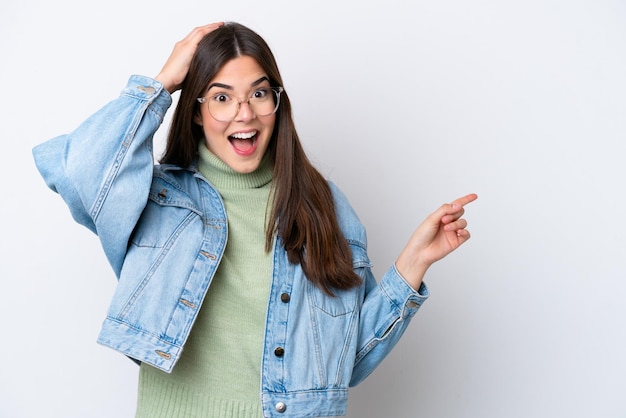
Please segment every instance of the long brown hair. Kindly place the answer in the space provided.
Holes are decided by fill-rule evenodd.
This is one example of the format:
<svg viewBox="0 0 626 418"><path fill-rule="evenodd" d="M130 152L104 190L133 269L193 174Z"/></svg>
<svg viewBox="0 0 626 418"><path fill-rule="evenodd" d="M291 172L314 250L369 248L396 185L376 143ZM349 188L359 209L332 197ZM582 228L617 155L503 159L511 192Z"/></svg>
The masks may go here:
<svg viewBox="0 0 626 418"><path fill-rule="evenodd" d="M360 277L354 272L350 248L338 225L331 191L325 179L313 166L305 154L294 125L289 97L286 91L281 96L280 105L277 111L274 130L267 151L273 166L272 196L271 209L266 230L266 251L270 250L275 234L280 238L291 263L300 264L307 278L329 295L333 295L333 289L349 289L362 283ZM207 35L199 44L181 91L168 136L165 150L161 162L186 167L190 166L197 158L198 145L204 138L202 128L194 122L194 116L198 110L197 98L204 92L208 84L226 62L243 55L253 57L265 71L272 86L284 86L274 57L268 45L258 34L241 24L228 23Z"/></svg>

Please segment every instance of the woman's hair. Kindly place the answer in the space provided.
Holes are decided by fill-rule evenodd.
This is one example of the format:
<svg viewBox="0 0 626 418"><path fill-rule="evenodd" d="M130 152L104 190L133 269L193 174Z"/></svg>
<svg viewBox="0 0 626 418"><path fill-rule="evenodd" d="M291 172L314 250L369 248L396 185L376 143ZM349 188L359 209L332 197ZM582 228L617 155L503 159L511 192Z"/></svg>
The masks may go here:
<svg viewBox="0 0 626 418"><path fill-rule="evenodd" d="M273 167L273 173L271 210L266 229L266 251L270 250L275 234L281 239L290 262L301 265L307 278L329 295L333 295L333 289L349 289L362 283L360 277L354 272L350 248L338 225L331 191L327 182L313 166L305 154L294 125L290 103L287 92L283 92L277 112L274 129L267 151ZM198 111L197 97L201 97L210 81L228 61L241 56L253 57L267 74L271 86L284 86L274 57L267 43L255 31L236 23L228 23L205 36L199 44L184 82L168 136L165 150L161 162L188 168L197 158L198 145L205 138L202 128L194 122L194 116Z"/></svg>

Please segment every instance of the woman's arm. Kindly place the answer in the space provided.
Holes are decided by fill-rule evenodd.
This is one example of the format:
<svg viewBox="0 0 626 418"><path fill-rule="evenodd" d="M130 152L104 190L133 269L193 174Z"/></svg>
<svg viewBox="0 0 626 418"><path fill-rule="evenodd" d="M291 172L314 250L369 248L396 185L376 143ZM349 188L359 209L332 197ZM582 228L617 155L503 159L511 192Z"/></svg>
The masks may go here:
<svg viewBox="0 0 626 418"><path fill-rule="evenodd" d="M152 137L162 122L166 111L171 103L171 98L159 82L146 77L132 76L119 98L111 102L87 119L72 133L54 138L34 148L33 153L36 164L47 185L64 199L76 221L96 233L115 272L119 275L129 237L147 201L153 170L152 147Z"/></svg>
<svg viewBox="0 0 626 418"><path fill-rule="evenodd" d="M376 368L395 346L405 331L410 321L429 296L428 290L422 281L427 269L436 261L444 257L469 239L470 235L466 229L467 221L461 218L464 212L463 206L478 198L475 194L470 194L442 206L430 215L426 219L415 231L395 263L378 284L373 276L371 270L367 269L365 281L365 295L359 319L358 349L350 385L354 386L362 381Z"/></svg>
<svg viewBox="0 0 626 418"><path fill-rule="evenodd" d="M119 277L129 238L146 204L151 183L153 166L152 139L172 101L170 94L180 88L187 74L190 62L199 42L206 34L224 24L220 22L198 27L176 44L172 53L155 79L133 75L119 98L111 102L88 119L69 135L60 136L38 146L33 151L36 165L50 188L61 195L69 207L74 219L98 235L111 265Z"/></svg>

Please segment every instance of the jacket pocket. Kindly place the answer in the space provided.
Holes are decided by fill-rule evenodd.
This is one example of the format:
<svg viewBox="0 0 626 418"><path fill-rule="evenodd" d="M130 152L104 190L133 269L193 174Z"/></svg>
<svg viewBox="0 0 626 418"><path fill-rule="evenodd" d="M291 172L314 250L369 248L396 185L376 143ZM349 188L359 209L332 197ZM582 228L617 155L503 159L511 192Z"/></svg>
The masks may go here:
<svg viewBox="0 0 626 418"><path fill-rule="evenodd" d="M313 306L325 314L332 317L336 317L353 313L359 304L359 295L362 293L359 287L346 290L341 290L333 289L334 297L329 296L311 283L309 283L309 292ZM364 280L363 270L372 266L364 249L360 246L356 245L351 245L354 271Z"/></svg>
<svg viewBox="0 0 626 418"><path fill-rule="evenodd" d="M201 215L200 211L191 203L191 199L184 193L169 184L161 179L155 178L151 187L148 202L134 231L130 241L131 244L138 247L161 248L167 245L174 235L178 234L181 226L184 226L191 215L196 214Z"/></svg>
<svg viewBox="0 0 626 418"><path fill-rule="evenodd" d="M356 309L358 292L356 289L340 290L333 289L334 297L329 296L311 282L309 282L309 292L313 306L323 313L331 317L338 317L352 313Z"/></svg>

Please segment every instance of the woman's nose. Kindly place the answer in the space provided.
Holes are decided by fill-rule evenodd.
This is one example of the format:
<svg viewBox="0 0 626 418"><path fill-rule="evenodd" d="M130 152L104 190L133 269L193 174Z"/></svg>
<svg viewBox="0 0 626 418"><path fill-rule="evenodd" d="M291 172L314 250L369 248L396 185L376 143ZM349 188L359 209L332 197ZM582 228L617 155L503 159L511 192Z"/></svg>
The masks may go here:
<svg viewBox="0 0 626 418"><path fill-rule="evenodd" d="M254 119L256 116L250 104L249 100L239 102L239 106L238 111L234 120L246 122Z"/></svg>

